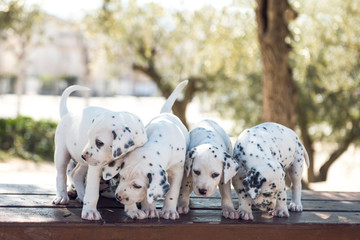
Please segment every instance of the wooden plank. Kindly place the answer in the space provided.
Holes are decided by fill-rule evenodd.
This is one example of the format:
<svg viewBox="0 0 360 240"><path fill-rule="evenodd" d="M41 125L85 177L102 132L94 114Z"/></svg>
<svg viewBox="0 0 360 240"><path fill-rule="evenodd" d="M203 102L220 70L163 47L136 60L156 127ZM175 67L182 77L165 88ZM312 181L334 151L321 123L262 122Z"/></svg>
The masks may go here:
<svg viewBox="0 0 360 240"><path fill-rule="evenodd" d="M0 194L56 194L56 189L55 185L51 184L36 185L30 184L0 184ZM55 183L55 179L54 177L54 181Z"/></svg>
<svg viewBox="0 0 360 240"><path fill-rule="evenodd" d="M24 184L0 184L0 194L37 194L35 195L43 194L47 195L56 193L55 185L49 184L45 184L40 186L36 185ZM340 200L355 201L360 201L360 192L342 192L320 191L302 190L302 200L321 200L336 201ZM218 190L209 198L220 198L220 194ZM232 195L233 199L237 199L237 195L236 191L232 188ZM290 200L291 197L291 192L287 190L287 195ZM191 196L193 198L199 197L192 193Z"/></svg>
<svg viewBox="0 0 360 240"><path fill-rule="evenodd" d="M308 240L314 240L325 239L330 240L349 239L354 240L359 239L359 229L357 226L345 225L336 225L331 228L325 228L321 225L290 225L282 226L275 224L266 225L234 224L225 226L216 224L210 225L206 224L168 225L164 226L151 224L146 226L140 225L130 225L126 224L106 226L96 226L85 224L78 224L71 227L64 225L56 225L31 224L23 226L4 226L0 227L0 239L33 239L42 240L61 239L74 240L83 239L95 239L99 240L106 239L125 239L129 240L136 239L145 239L149 240L154 239L204 239L208 240L231 239L253 239L262 240L275 239L280 240L284 239L299 240L307 239Z"/></svg>
<svg viewBox="0 0 360 240"><path fill-rule="evenodd" d="M14 194L10 195L2 195L0 199L0 207L65 207L58 205L53 205L52 202L54 195L37 195ZM341 200L343 201L307 200L303 200L304 211L338 211L343 212L345 211L360 212L360 199L357 201L349 201ZM217 198L192 198L190 202L190 209L198 209L221 210L221 199ZM114 199L110 199L101 197L98 204L98 208L123 208L123 205L119 203ZM82 204L75 200L71 200L69 205L65 206L68 208L81 208ZM161 208L163 204L163 201L160 201L156 204L158 208ZM237 199L234 199L235 208L237 206Z"/></svg>
<svg viewBox="0 0 360 240"><path fill-rule="evenodd" d="M81 208L13 208L0 208L0 225L12 223L58 223L67 224L72 223L105 224L127 223L130 224L178 224L199 223L216 224L214 223L229 224L255 224L257 223L266 224L270 223L275 224L328 224L332 225L343 224L351 224L360 225L360 212L320 212L316 211L297 213L290 213L290 218L279 218L271 216L265 212L254 211L254 221L234 220L222 218L221 210L193 210L185 215L181 215L179 220L152 219L140 220L134 220L127 217L123 209L115 208L103 208L99 210L103 217L103 221L95 222L87 221L81 219Z"/></svg>

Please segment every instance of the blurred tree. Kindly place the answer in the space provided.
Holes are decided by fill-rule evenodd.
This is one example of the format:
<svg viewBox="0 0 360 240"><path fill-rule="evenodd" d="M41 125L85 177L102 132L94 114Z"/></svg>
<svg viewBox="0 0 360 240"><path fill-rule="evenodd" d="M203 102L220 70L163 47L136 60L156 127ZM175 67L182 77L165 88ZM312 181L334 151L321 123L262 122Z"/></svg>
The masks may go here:
<svg viewBox="0 0 360 240"><path fill-rule="evenodd" d="M305 146L309 153L311 162L308 171L308 178L310 182L326 181L329 167L348 149L350 144L358 144L360 139L360 109L359 105L360 87L360 41L360 2L356 0L342 2L331 0L324 2L306 1L293 1L293 5L297 7L297 11L302 13L299 18L291 27L294 35L292 45L295 49L291 58L294 69L294 76L297 80L300 91L298 104L299 116L299 125ZM323 143L336 143L336 146L317 174L314 167L314 144L321 141Z"/></svg>
<svg viewBox="0 0 360 240"><path fill-rule="evenodd" d="M257 61L245 61L244 55L256 60L257 52L252 46L257 43L250 41L254 28L247 28L245 19L251 15L250 11L240 12L230 7L219 10L211 7L205 7L196 11L167 12L160 6L153 3L139 4L135 1L130 1L126 4L110 0L104 0L102 9L94 16L88 18L89 27L94 31L103 31L109 37L107 42L110 55L115 59L120 59L128 64L133 70L138 71L146 75L156 83L162 95L168 97L177 83L184 79L189 79L189 84L185 90L183 99L176 102L173 109L175 114L187 125L185 113L187 105L197 93L205 91L209 94L213 93L220 103L227 104L236 100L241 101L242 97L235 93L234 89L238 89L245 84L244 78L255 79L256 74L252 73ZM244 41L247 41L252 48L244 47ZM228 92L226 97L218 92ZM241 95L248 96L246 89ZM224 107L216 103L215 106ZM252 34L247 34L248 30ZM258 72L259 67L255 67Z"/></svg>
<svg viewBox="0 0 360 240"><path fill-rule="evenodd" d="M40 32L38 23L42 20L42 13L38 6L34 5L30 7L25 6L23 1L17 0L5 0L0 2L0 36L4 39L9 39L6 43L8 47L12 48L17 58L18 70L16 76L17 76L15 88L18 100L17 101L17 115L19 115L22 94L24 90L26 69L26 56L32 46L35 34L35 31Z"/></svg>
<svg viewBox="0 0 360 240"><path fill-rule="evenodd" d="M263 95L262 112L262 119L266 122L276 122L284 125L290 128L294 129L297 121L296 103L297 93L292 74L292 70L289 64L289 58L290 46L286 41L290 34L288 27L288 23L296 17L296 13L291 7L287 1L267 0L257 0L256 17L258 25L258 37L261 51L262 67L262 82L263 86L262 91Z"/></svg>

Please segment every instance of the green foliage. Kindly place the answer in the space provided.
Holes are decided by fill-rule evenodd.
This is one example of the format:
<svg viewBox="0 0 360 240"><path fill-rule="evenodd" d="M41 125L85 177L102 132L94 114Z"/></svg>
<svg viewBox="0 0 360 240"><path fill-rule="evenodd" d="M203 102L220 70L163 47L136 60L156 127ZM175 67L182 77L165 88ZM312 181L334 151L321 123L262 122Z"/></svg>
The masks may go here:
<svg viewBox="0 0 360 240"><path fill-rule="evenodd" d="M24 1L14 0L5 0L0 2L0 35L5 38L9 35L12 36L14 35L21 39L20 42L29 42L34 33L34 31L38 25L39 22L42 21L43 15L40 9L37 5L32 5L29 7L25 6Z"/></svg>
<svg viewBox="0 0 360 240"><path fill-rule="evenodd" d="M19 117L15 119L0 119L0 150L9 152L17 156L27 159L31 159L37 161L43 160L51 161L53 160L54 148L54 136L57 123L45 120L35 121L28 117Z"/></svg>
<svg viewBox="0 0 360 240"><path fill-rule="evenodd" d="M299 117L306 117L309 125L310 132L315 140L340 141L345 138L346 133L352 128L359 127L360 115L359 101L360 93L360 41L360 6L359 1L353 0L345 2L331 1L327 3L306 1L303 3L297 2L298 10L301 14L292 26L294 37L292 44L294 48L292 59L294 70L294 76L298 83L300 94L300 106L307 115Z"/></svg>
<svg viewBox="0 0 360 240"><path fill-rule="evenodd" d="M162 85L172 85L184 79L198 79L202 86L197 86L206 96L207 104L212 106L225 117L235 119L239 125L239 129L259 122L261 107L261 67L257 40L255 16L253 9L252 1L239 1L238 6L226 6L220 9L209 6L205 6L195 11L186 10L178 11L169 11L154 3L138 3L134 0L127 3L111 0L104 0L102 8L95 14L87 16L88 30L99 33L105 33L109 59L114 63L112 74L126 73L134 65L146 68L153 67L161 77Z"/></svg>

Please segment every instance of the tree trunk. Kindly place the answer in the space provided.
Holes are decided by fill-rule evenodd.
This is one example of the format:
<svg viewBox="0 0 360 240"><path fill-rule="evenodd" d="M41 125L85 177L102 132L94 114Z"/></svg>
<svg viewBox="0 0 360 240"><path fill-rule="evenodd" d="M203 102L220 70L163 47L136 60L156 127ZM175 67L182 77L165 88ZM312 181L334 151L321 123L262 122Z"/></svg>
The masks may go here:
<svg viewBox="0 0 360 240"><path fill-rule="evenodd" d="M296 88L292 76L292 72L288 60L290 46L286 43L285 38L289 37L288 22L296 17L296 13L291 8L287 1L269 0L257 0L258 5L256 9L256 18L258 25L258 37L260 45L262 65L263 65L263 78L262 76L263 90L262 118L264 122L272 121L282 124L290 128L294 129L297 121L296 105L297 93Z"/></svg>

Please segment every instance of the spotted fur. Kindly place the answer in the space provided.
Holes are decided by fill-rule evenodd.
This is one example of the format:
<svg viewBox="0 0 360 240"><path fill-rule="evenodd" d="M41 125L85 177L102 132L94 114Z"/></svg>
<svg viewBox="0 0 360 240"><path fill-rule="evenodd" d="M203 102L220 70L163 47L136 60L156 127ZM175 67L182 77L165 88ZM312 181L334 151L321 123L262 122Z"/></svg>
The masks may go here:
<svg viewBox="0 0 360 240"><path fill-rule="evenodd" d="M187 153L184 176L180 193L178 212L186 214L189 210L189 196L192 190L197 195L208 197L213 195L218 185L222 196L222 207L224 217L229 218L238 218L237 213L233 206L230 187L231 185L229 180L237 173L239 166L237 162L232 157L232 145L230 140L225 132L215 121L209 120L203 120L194 127L190 132L190 149Z"/></svg>
<svg viewBox="0 0 360 240"><path fill-rule="evenodd" d="M274 216L283 217L289 217L288 209L286 205L286 196L285 181L286 171L288 171L292 184L292 200L289 206L290 211L302 211L301 196L301 180L303 168L303 158L309 166L309 159L306 151L296 134L290 129L275 123L264 123L243 131L238 138L234 146L234 152L233 157L239 163L240 168L237 174L232 180L234 187L238 191L240 217L246 220L253 219L251 205L263 210L269 210Z"/></svg>

